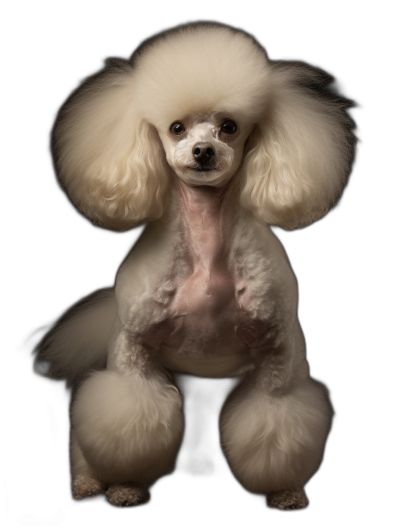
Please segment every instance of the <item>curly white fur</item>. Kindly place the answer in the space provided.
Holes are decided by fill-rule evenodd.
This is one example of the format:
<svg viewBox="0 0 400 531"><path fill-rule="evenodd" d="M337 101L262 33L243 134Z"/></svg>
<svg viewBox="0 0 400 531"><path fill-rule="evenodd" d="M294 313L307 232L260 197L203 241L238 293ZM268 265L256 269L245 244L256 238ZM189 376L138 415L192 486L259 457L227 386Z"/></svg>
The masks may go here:
<svg viewBox="0 0 400 531"><path fill-rule="evenodd" d="M144 378L137 374L122 375L111 371L94 373L85 383L78 392L72 407L71 421L74 433L86 457L89 467L95 469L102 480L109 483L134 481L146 485L152 483L159 475L172 470L176 453L182 438L183 424L181 408L181 399L176 388L167 382L163 375L155 375L150 379Z"/></svg>
<svg viewBox="0 0 400 531"><path fill-rule="evenodd" d="M108 228L124 230L147 220L160 218L167 199L168 169L156 130L167 131L174 120L195 113L215 111L228 113L258 125L249 140L249 150L243 161L244 183L241 201L265 222L293 228L311 223L322 216L338 201L347 179L353 154L352 123L345 111L345 100L316 93L315 87L323 87L331 80L326 74L299 63L275 63L268 60L262 48L246 34L224 26L206 25L194 26L190 25L148 44L128 61L110 60L102 72L91 78L66 102L54 129L53 144L56 163L61 182L77 207L94 222Z"/></svg>
<svg viewBox="0 0 400 531"><path fill-rule="evenodd" d="M245 487L254 492L275 492L293 488L301 488L318 468L323 454L325 440L330 428L331 409L324 395L324 389L315 383L306 382L297 386L289 393L282 397L270 397L261 392L257 388L249 389L244 385L236 391L226 404L221 417L221 435L222 443L231 466L238 478Z"/></svg>
<svg viewBox="0 0 400 531"><path fill-rule="evenodd" d="M79 498L105 491L110 502L118 505L142 503L148 499L147 486L172 468L183 430L180 395L169 374L174 371L214 377L242 375L242 382L227 400L221 416L221 442L233 472L247 489L267 494L269 506L294 508L308 505L303 487L320 464L333 413L325 387L310 379L302 332L297 317L297 284L284 250L267 224L293 229L315 222L337 203L348 178L354 154L353 122L345 110L352 103L330 90L331 76L302 63L270 61L262 47L248 34L220 24L198 23L179 27L148 40L128 60L110 59L102 71L88 79L69 98L60 111L53 131L52 148L59 181L77 208L94 223L114 230L126 230L146 220L150 222L118 272L115 288L94 293L68 311L37 347L38 360L47 362L50 376L66 378L79 386L72 405L71 453L74 497Z"/></svg>

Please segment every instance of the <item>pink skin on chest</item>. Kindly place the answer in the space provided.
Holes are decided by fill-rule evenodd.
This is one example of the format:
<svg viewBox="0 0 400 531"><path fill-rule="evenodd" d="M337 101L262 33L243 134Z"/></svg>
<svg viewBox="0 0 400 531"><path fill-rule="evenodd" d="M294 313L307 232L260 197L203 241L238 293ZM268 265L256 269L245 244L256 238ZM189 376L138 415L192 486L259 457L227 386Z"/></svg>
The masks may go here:
<svg viewBox="0 0 400 531"><path fill-rule="evenodd" d="M207 187L191 188L179 181L178 190L179 195L182 237L187 254L188 273L182 279L178 276L175 280L177 285L176 293L168 309L168 313L172 327L171 334L163 340L164 345L190 352L200 351L204 354L211 350L229 348L231 342L236 341L235 334L235 287L232 275L228 268L229 214L224 190Z"/></svg>

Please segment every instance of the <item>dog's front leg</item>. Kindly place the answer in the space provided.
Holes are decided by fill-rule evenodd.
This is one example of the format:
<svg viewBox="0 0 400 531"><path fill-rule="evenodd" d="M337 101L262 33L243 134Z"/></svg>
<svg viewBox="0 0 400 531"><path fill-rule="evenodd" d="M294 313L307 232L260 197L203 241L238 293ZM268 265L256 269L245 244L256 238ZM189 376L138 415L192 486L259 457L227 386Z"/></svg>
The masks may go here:
<svg viewBox="0 0 400 531"><path fill-rule="evenodd" d="M89 490L94 478L98 481L97 492L104 486L108 500L115 505L135 505L147 501L149 496L147 488L157 479L172 470L182 437L183 425L180 394L167 374L155 363L153 351L137 342L124 330L120 330L112 344L112 362L106 370L92 374L78 390L71 411L72 433L72 472L77 474L73 479L73 491L76 499L95 493ZM82 489L81 485L88 485L86 494ZM87 473L87 482L81 478Z"/></svg>
<svg viewBox="0 0 400 531"><path fill-rule="evenodd" d="M304 343L299 325L298 330L276 350L265 350L264 354L258 349L255 370L248 373L244 379L228 398L223 408L221 416L221 440L225 454L234 474L244 487L253 492L266 494L269 506L284 509L304 508L308 503L303 487L320 466L326 440L331 424L332 410L325 387L309 377L307 364L302 353Z"/></svg>

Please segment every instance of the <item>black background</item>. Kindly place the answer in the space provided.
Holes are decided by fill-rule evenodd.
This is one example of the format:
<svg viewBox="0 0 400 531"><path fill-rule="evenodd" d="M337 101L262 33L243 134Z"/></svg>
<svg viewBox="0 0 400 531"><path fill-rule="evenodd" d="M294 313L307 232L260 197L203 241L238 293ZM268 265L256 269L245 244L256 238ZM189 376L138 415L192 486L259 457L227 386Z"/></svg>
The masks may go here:
<svg viewBox="0 0 400 531"><path fill-rule="evenodd" d="M9 329L16 323L11 349L18 367L6 376L9 403L5 408L11 415L13 437L11 441L12 477L17 481L10 498L15 503L15 517L48 526L55 524L130 525L138 530L155 526L233 525L256 529L272 525L342 521L360 524L384 517L390 510L387 460L393 459L388 441L393 438L394 418L385 419L389 404L387 381L394 352L389 348L391 279L388 267L394 259L394 237L391 233L389 198L395 194L394 173L389 167L391 138L388 120L393 80L385 63L391 53L388 23L395 16L338 4L299 8L286 3L279 8L261 4L224 4L224 9L202 3L192 7L186 3L142 6L133 2L104 8L57 4L57 8L37 8L14 13L9 21L15 58L11 87L12 113L12 148L11 181L21 202L15 207L5 199L4 209L11 211L7 229L12 236L12 254L6 258L17 281L5 280L12 296ZM304 229L290 232L275 230L287 253L299 285L299 319L305 335L311 375L327 385L335 413L323 463L305 488L311 504L306 510L284 513L266 507L265 499L247 493L235 480L218 450L214 459L215 473L206 477L188 475L182 465L175 474L162 479L151 489L151 501L146 507L117 510L102 499L75 502L71 499L68 455L70 396L63 383L50 381L33 373L34 350L52 324L76 301L100 288L112 286L119 267L136 240L139 230L119 234L95 227L77 212L57 183L50 147L51 132L61 106L84 79L100 71L108 57L128 59L143 41L173 26L195 21L217 21L248 32L265 48L271 60L301 61L324 70L335 78L334 88L354 103L350 111L356 123L357 146L355 160L349 183L337 207L323 219ZM19 373L25 376L20 386Z"/></svg>

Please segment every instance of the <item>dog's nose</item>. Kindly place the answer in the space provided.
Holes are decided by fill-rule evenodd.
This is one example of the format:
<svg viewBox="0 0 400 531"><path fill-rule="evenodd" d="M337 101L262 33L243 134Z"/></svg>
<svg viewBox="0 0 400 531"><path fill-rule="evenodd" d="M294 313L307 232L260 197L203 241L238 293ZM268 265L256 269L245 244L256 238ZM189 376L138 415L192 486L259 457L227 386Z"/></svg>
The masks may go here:
<svg viewBox="0 0 400 531"><path fill-rule="evenodd" d="M202 164L208 163L214 157L215 153L213 146L209 143L203 142L199 142L193 146L192 152L195 160L199 163Z"/></svg>

